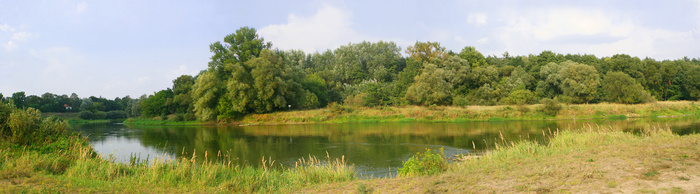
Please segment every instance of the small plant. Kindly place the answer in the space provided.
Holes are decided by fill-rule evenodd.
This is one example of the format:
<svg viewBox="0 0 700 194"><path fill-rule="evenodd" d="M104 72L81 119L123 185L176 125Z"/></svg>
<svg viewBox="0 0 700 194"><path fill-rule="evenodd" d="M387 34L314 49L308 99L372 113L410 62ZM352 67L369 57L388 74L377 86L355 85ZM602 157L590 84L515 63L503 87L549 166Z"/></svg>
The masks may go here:
<svg viewBox="0 0 700 194"><path fill-rule="evenodd" d="M655 176L661 173L658 172L656 171L652 171L642 174L646 177L650 178Z"/></svg>
<svg viewBox="0 0 700 194"><path fill-rule="evenodd" d="M357 188L358 193L366 194L367 193L372 193L373 191L373 189L372 188L368 188L365 184L361 183L360 182Z"/></svg>
<svg viewBox="0 0 700 194"><path fill-rule="evenodd" d="M418 153L410 158L409 160L403 163L403 167L398 170L398 176L411 176L430 175L437 174L443 172L447 169L446 160L445 162L443 148L440 148L439 151L432 151L428 149L423 153Z"/></svg>
<svg viewBox="0 0 700 194"><path fill-rule="evenodd" d="M686 181L691 180L689 178L685 177L678 177L679 180L683 180Z"/></svg>

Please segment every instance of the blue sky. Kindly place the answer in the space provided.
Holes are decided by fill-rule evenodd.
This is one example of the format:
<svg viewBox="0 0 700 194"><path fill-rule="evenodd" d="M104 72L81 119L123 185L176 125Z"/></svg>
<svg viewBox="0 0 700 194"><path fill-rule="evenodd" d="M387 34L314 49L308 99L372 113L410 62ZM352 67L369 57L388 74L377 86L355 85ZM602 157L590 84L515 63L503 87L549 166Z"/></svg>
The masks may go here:
<svg viewBox="0 0 700 194"><path fill-rule="evenodd" d="M700 56L700 0L656 1L517 1L513 0L459 1L315 1L86 1L78 0L30 1L0 1L0 93L6 96L23 90L29 95L40 95L46 92L65 94L77 93L80 97L99 96L109 98L149 94L172 86L172 80L183 74L194 75L206 68L210 55L208 46L245 25L256 28L261 36L279 49L299 49L309 52L323 51L350 43L365 41L394 41L403 49L417 41L437 41L450 50L458 52L465 46L473 46L484 54L501 56L506 51L513 55L537 54L546 49L559 53L593 54L600 57L623 53L642 58L650 57L658 60Z"/></svg>

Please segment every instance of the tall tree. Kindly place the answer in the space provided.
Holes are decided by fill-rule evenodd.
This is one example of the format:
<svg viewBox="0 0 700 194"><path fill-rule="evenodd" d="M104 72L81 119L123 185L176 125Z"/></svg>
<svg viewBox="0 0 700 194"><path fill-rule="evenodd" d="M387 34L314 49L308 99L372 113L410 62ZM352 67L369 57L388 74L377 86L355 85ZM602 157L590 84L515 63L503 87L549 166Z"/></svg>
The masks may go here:
<svg viewBox="0 0 700 194"><path fill-rule="evenodd" d="M431 62L431 60L440 60L444 59L447 55L446 48L440 46L439 42L416 42L413 46L409 46L405 52L411 57L422 63Z"/></svg>
<svg viewBox="0 0 700 194"><path fill-rule="evenodd" d="M608 72L605 76L603 80L602 88L604 93L604 98L606 101L619 103L632 104L647 102L652 99L650 95L645 91L641 84L637 83L635 79L623 72L616 71L614 72Z"/></svg>
<svg viewBox="0 0 700 194"><path fill-rule="evenodd" d="M565 61L564 68L561 69L559 74L562 79L561 86L564 96L570 98L570 101L574 103L587 103L591 101L596 97L596 93L599 85L599 76L596 69L591 66L570 61Z"/></svg>
<svg viewBox="0 0 700 194"><path fill-rule="evenodd" d="M473 47L469 46L467 46L463 48L459 54L459 57L468 61L471 66L471 67L475 68L488 65L486 63L485 57L478 51Z"/></svg>

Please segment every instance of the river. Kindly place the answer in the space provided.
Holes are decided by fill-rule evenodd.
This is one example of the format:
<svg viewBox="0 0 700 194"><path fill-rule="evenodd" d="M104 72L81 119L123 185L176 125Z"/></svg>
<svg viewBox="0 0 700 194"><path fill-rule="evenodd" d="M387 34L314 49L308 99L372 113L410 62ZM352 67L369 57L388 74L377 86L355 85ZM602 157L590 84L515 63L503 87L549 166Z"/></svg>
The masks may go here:
<svg viewBox="0 0 700 194"><path fill-rule="evenodd" d="M500 142L501 135L506 141L536 141L545 144L550 134L560 130L575 130L604 127L620 128L632 132L645 127L669 127L676 133L681 135L700 132L700 117L691 117L614 120L517 121L489 122L431 123L416 122L402 123L361 123L327 124L264 125L250 126L133 126L116 123L104 124L89 124L74 126L75 130L88 137L95 150L104 157L113 156L117 162L127 162L133 156L143 159L158 157L168 159L183 157L192 158L194 152L197 160L217 160L218 154L241 165L260 165L262 159L273 160L277 163L291 168L300 158L314 156L320 159L344 157L348 163L354 165L359 177L380 177L395 176L397 169L413 155L426 149L443 149L446 156L478 152L494 148L495 142Z"/></svg>

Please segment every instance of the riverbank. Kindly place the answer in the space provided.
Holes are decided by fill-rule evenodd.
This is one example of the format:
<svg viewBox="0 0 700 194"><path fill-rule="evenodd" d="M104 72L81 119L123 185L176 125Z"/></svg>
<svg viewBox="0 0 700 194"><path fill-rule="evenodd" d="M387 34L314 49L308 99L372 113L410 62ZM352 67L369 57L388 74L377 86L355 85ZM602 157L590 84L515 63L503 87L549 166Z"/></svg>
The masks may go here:
<svg viewBox="0 0 700 194"><path fill-rule="evenodd" d="M512 121L535 120L573 120L600 119L623 120L629 118L656 117L671 117L700 115L700 103L692 101L664 101L644 104L615 104L605 103L568 105L562 104L560 109L556 115L548 115L543 110L545 106L541 104L527 105L471 106L462 107L446 106L431 106L373 107L355 107L343 105L335 105L320 109L276 112L263 114L250 114L238 119L215 122L181 121L172 121L159 119L139 118L130 118L124 121L125 124L144 125L263 125L290 124L335 123L399 122L459 122L482 121Z"/></svg>
<svg viewBox="0 0 700 194"><path fill-rule="evenodd" d="M381 122L457 122L480 121L500 121L533 120L598 119L620 119L646 117L666 117L696 115L700 114L700 104L692 101L667 101L635 105L602 103L596 104L563 105L556 115L545 114L543 110L544 106L540 104L530 105L469 106L463 107L441 106L433 107L415 106L393 107L352 107L340 105L313 110L277 112L265 114L254 114L248 115L239 120L226 122L241 125L261 124L265 125L270 124L330 123Z"/></svg>
<svg viewBox="0 0 700 194"><path fill-rule="evenodd" d="M614 129L597 129L589 128L571 131L552 132L553 137L547 145L540 145L531 142L511 143L506 140L500 143L500 148L493 150L478 158L472 157L463 162L450 164L446 172L431 176L403 177L384 179L364 180L309 187L301 192L306 193L425 193L503 193L522 192L607 193L700 193L700 134L681 136L675 135L667 129L648 128L638 135L624 133Z"/></svg>

